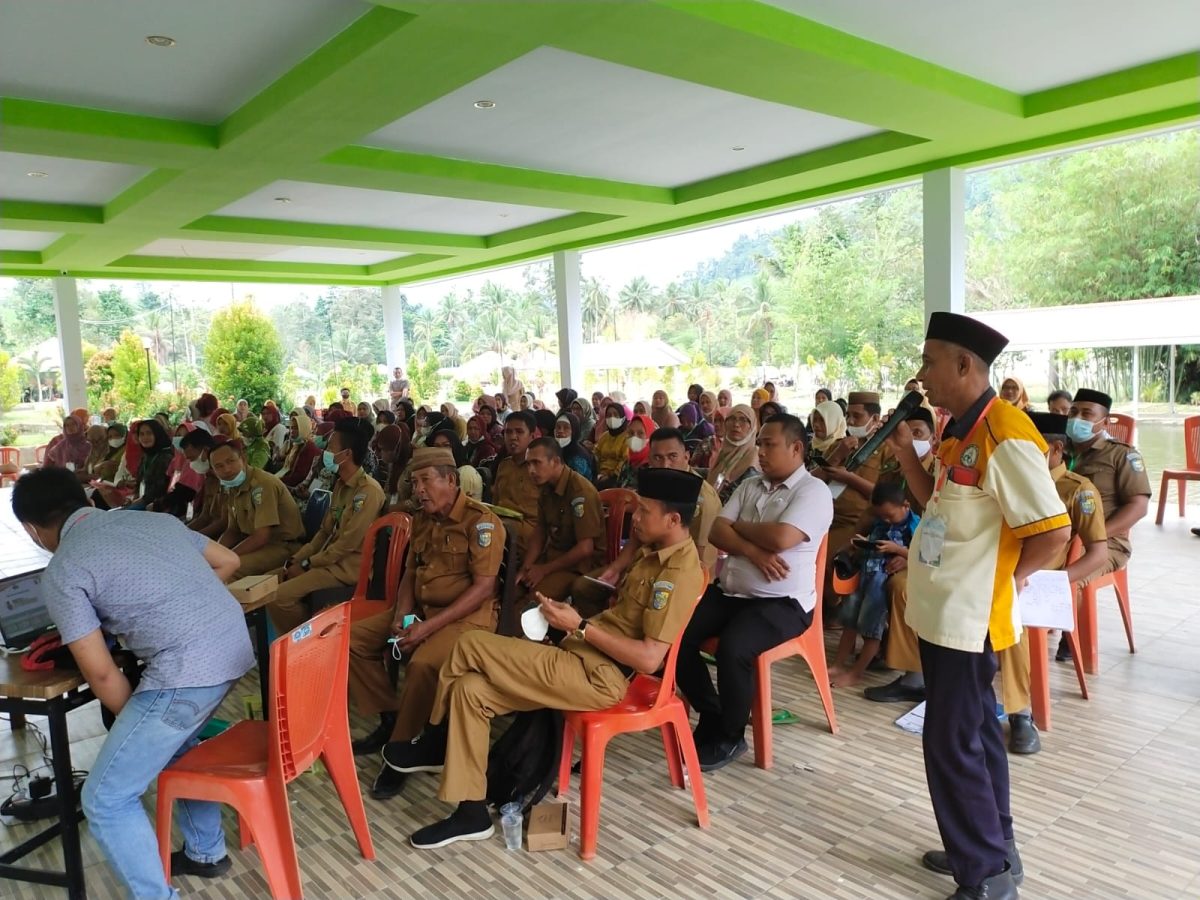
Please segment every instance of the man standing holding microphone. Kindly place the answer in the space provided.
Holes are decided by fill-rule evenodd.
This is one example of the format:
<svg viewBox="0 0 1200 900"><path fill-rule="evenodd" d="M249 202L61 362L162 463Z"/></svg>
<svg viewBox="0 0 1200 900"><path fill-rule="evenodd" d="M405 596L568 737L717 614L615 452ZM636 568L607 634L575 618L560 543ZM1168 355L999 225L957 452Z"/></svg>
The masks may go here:
<svg viewBox="0 0 1200 900"><path fill-rule="evenodd" d="M1019 641L1020 621L1017 595L1028 577L1051 561L1070 538L1070 522L1045 463L1046 446L1027 414L998 400L989 383L989 368L1008 340L982 323L960 314L936 312L930 317L918 375L931 401L954 415L945 427L932 476L920 465L907 424L899 423L888 439L911 490L927 506L910 551L906 621L918 635L927 696L923 744L929 792L945 850L926 853L922 863L934 871L951 871L959 887L949 900L1015 900L1022 872L1012 828L1007 757L992 685L997 666L994 653Z"/></svg>

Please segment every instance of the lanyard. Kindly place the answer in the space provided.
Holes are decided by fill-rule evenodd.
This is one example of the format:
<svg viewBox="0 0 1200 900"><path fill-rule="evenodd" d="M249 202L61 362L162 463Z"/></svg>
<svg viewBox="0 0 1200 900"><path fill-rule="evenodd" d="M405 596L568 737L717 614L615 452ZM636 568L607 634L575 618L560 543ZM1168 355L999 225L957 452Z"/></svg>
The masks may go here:
<svg viewBox="0 0 1200 900"><path fill-rule="evenodd" d="M959 462L964 448L970 445L970 441L984 420L997 399L993 397L988 402L966 435L957 443L956 448L963 448L958 450ZM940 494L952 466L946 465L946 461L942 460L943 464L935 488L934 495Z"/></svg>

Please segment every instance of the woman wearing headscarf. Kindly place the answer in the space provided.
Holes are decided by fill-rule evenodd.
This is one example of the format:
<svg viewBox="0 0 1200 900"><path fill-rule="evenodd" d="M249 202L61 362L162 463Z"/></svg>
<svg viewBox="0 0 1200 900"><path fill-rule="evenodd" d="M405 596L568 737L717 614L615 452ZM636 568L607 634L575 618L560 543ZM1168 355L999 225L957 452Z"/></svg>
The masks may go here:
<svg viewBox="0 0 1200 900"><path fill-rule="evenodd" d="M650 451L649 439L655 430L655 423L650 416L635 416L629 422L628 456L624 467L619 476L617 486L634 489L637 483L637 471L648 464Z"/></svg>
<svg viewBox="0 0 1200 900"><path fill-rule="evenodd" d="M486 438L496 450L502 445L503 435L503 428L494 407L484 405L479 409L478 418L483 422Z"/></svg>
<svg viewBox="0 0 1200 900"><path fill-rule="evenodd" d="M703 391L697 401L702 419L712 425L714 416L718 408L717 397L712 391Z"/></svg>
<svg viewBox="0 0 1200 900"><path fill-rule="evenodd" d="M143 510L158 501L166 494L168 486L167 472L176 452L170 437L157 419L151 418L139 422L133 433L140 452L136 469L129 470L134 483L133 494L125 505L127 509ZM126 460L130 456L127 449Z"/></svg>
<svg viewBox="0 0 1200 900"><path fill-rule="evenodd" d="M288 445L283 456L282 463L277 475L288 488L296 487L309 475L313 460L321 454L321 450L313 440L313 421L304 413L298 413L291 417Z"/></svg>
<svg viewBox="0 0 1200 900"><path fill-rule="evenodd" d="M467 422L467 446L470 464L476 467L482 467L486 461L495 457L498 451L487 430L487 423L482 415L474 415Z"/></svg>
<svg viewBox="0 0 1200 900"><path fill-rule="evenodd" d="M245 456L247 464L255 468L264 469L270 460L270 447L264 436L262 419L251 416L238 426L239 432L245 443Z"/></svg>
<svg viewBox="0 0 1200 900"><path fill-rule="evenodd" d="M239 399L236 403L234 412L233 414L239 423L244 420L251 414L248 401L245 399Z"/></svg>
<svg viewBox="0 0 1200 900"><path fill-rule="evenodd" d="M120 436L113 439L117 442L115 447L110 445L109 430L102 425L89 426L86 436L90 449L89 454L82 469L76 469L77 478L86 485L94 480L112 481L119 465L124 449L124 428L120 425Z"/></svg>
<svg viewBox="0 0 1200 900"><path fill-rule="evenodd" d="M594 455L580 443L581 427L579 420L573 412L564 412L559 415L554 424L553 435L560 447L564 463L590 481L594 481L596 476L596 461Z"/></svg>
<svg viewBox="0 0 1200 900"><path fill-rule="evenodd" d="M375 436L369 444L377 459L373 476L380 485L386 487L391 483L393 475L393 468L398 465L398 451L403 439L403 433L401 427L394 424L384 426Z"/></svg>
<svg viewBox="0 0 1200 900"><path fill-rule="evenodd" d="M810 468L828 459L833 451L847 434L845 417L839 405L831 400L827 400L818 404L813 410L810 416L812 432L811 452L809 458Z"/></svg>
<svg viewBox="0 0 1200 900"><path fill-rule="evenodd" d="M999 394L1000 398L1008 402L1022 411L1029 411L1030 401L1026 388L1021 380L1012 376L1008 376L1003 380Z"/></svg>
<svg viewBox="0 0 1200 900"><path fill-rule="evenodd" d="M758 425L756 413L749 405L740 404L730 409L725 417L725 432L720 451L709 469L706 479L717 491L723 503L727 502L737 485L748 476L756 472L757 448L755 441Z"/></svg>
<svg viewBox="0 0 1200 900"><path fill-rule="evenodd" d="M731 409L733 405L732 400L732 394L730 390L726 389L720 389L717 394L717 409Z"/></svg>
<svg viewBox="0 0 1200 900"><path fill-rule="evenodd" d="M375 423L375 411L371 405L365 401L357 403L356 410L357 418L368 423L373 427Z"/></svg>
<svg viewBox="0 0 1200 900"><path fill-rule="evenodd" d="M679 428L679 418L671 408L668 396L664 390L657 390L652 395L649 415L657 427L668 428Z"/></svg>
<svg viewBox="0 0 1200 900"><path fill-rule="evenodd" d="M466 422L459 414L455 405L450 402L445 402L440 408L442 413L452 424L455 432L459 439L460 443L466 438Z"/></svg>
<svg viewBox="0 0 1200 900"><path fill-rule="evenodd" d="M535 408L535 403L536 399L535 395L531 392L526 391L519 396L518 401L518 409L526 411L533 411Z"/></svg>
<svg viewBox="0 0 1200 900"><path fill-rule="evenodd" d="M698 445L691 455L690 462L693 468L707 470L715 460L722 445L725 427L725 419L730 409L718 409L713 413L712 421L713 433Z"/></svg>
<svg viewBox="0 0 1200 900"><path fill-rule="evenodd" d="M578 393L573 389L564 387L558 390L555 395L559 403L557 414L560 415L569 411L571 403L578 398Z"/></svg>
<svg viewBox="0 0 1200 900"><path fill-rule="evenodd" d="M503 394L509 411L520 408L520 398L525 392L524 384L516 376L514 368L510 366L505 366L501 368L502 380L501 390Z"/></svg>
<svg viewBox="0 0 1200 900"><path fill-rule="evenodd" d="M758 388L752 392L750 405L753 410L757 413L762 404L770 400L770 392L764 388Z"/></svg>
<svg viewBox="0 0 1200 900"><path fill-rule="evenodd" d="M216 418L215 423L215 434L221 435L231 439L235 439L239 437L239 423L235 416L228 414L224 414ZM198 422L195 423L199 427L204 427Z"/></svg>
<svg viewBox="0 0 1200 900"><path fill-rule="evenodd" d="M618 486L618 480L629 459L629 444L628 419L624 407L617 403L609 403L605 409L604 432L596 443L595 452L597 467L596 485L601 489Z"/></svg>
<svg viewBox="0 0 1200 900"><path fill-rule="evenodd" d="M66 469L73 472L82 471L85 467L92 448L85 433L86 425L81 423L76 415L67 415L63 420L60 440L47 450L45 460L45 467Z"/></svg>
<svg viewBox="0 0 1200 900"><path fill-rule="evenodd" d="M267 471L276 471L287 449L290 430L290 423L284 423L279 410L274 401L267 400L262 409L262 418L264 437L269 446L271 463Z"/></svg>
<svg viewBox="0 0 1200 900"><path fill-rule="evenodd" d="M204 476L193 469L182 447L182 439L197 427L194 423L185 422L176 427L172 443L174 451L167 469L167 490L163 497L147 505L147 511L165 512L178 518L186 516L188 506L196 497L204 486Z"/></svg>
<svg viewBox="0 0 1200 900"><path fill-rule="evenodd" d="M712 424L704 419L700 412L699 404L693 402L689 402L682 405L678 411L680 423L680 430L684 433L685 443L696 445L712 436L714 430Z"/></svg>
<svg viewBox="0 0 1200 900"><path fill-rule="evenodd" d="M569 412L575 416L579 424L580 443L585 445L589 442L596 423L590 402L582 398L578 398L570 404Z"/></svg>

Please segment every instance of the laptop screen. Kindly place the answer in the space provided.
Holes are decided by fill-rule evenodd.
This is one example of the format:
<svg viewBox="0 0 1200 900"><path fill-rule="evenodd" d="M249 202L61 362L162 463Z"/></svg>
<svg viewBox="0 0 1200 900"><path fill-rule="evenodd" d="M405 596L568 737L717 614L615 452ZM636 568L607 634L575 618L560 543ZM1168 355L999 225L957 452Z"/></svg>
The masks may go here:
<svg viewBox="0 0 1200 900"><path fill-rule="evenodd" d="M34 572L0 581L0 641L9 649L20 649L26 647L39 635L47 630L53 624L47 609L40 597L39 587L41 572Z"/></svg>

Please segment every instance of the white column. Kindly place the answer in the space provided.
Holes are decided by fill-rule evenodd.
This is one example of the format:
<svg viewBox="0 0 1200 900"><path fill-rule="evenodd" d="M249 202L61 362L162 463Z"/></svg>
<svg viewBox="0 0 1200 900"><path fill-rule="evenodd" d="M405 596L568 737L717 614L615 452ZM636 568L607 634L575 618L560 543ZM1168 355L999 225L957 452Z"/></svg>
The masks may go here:
<svg viewBox="0 0 1200 900"><path fill-rule="evenodd" d="M1131 415L1135 418L1138 416L1140 395L1140 347L1135 347L1132 348L1132 408Z"/></svg>
<svg viewBox="0 0 1200 900"><path fill-rule="evenodd" d="M553 254L553 264L559 340L560 372L563 387L570 387L583 394L582 348L582 315L580 291L580 256L578 251L564 251Z"/></svg>
<svg viewBox="0 0 1200 900"><path fill-rule="evenodd" d="M1175 362L1176 349L1175 345L1169 345L1168 383L1169 409L1170 414L1175 415L1176 389Z"/></svg>
<svg viewBox="0 0 1200 900"><path fill-rule="evenodd" d="M390 381L392 369L399 367L405 370L406 376L411 377L411 373L407 373L405 342L403 323L403 302L399 285L383 285L382 290L382 304L385 333L386 359Z"/></svg>
<svg viewBox="0 0 1200 900"><path fill-rule="evenodd" d="M948 168L926 173L923 177L923 248L924 270L924 307L926 323L934 311L963 313L965 289L965 232L964 172L960 169Z"/></svg>
<svg viewBox="0 0 1200 900"><path fill-rule="evenodd" d="M65 408L69 410L88 406L83 358L77 288L76 279L69 277L58 277L53 279L55 300L54 304L62 368Z"/></svg>

